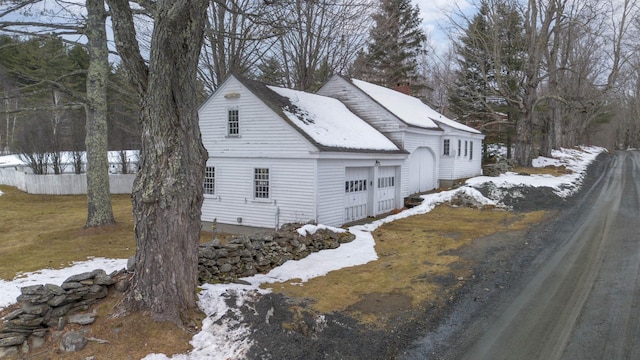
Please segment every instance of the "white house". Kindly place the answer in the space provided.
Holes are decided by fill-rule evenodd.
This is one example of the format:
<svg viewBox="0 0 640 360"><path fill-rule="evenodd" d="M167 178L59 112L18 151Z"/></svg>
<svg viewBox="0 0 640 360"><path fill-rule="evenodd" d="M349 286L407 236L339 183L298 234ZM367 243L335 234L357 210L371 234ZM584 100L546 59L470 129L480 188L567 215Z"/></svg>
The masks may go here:
<svg viewBox="0 0 640 360"><path fill-rule="evenodd" d="M394 90L355 79L348 79L336 74L319 90L318 94L334 97L340 100L352 111L389 137L397 145L409 153L407 160L403 163L402 170L403 181L401 195L405 197L411 194L430 190L442 186L450 186L454 180L481 175L481 152L484 135L479 131L447 118L416 98Z"/></svg>
<svg viewBox="0 0 640 360"><path fill-rule="evenodd" d="M231 76L217 90L199 110L200 124L203 142L209 154L205 178L205 198L202 210L203 220L223 223L276 228L285 223L314 220L325 225L337 225L386 212L402 206L399 183L401 166L408 155L384 135L355 115L336 99L307 93L269 86L258 82Z"/></svg>
<svg viewBox="0 0 640 360"><path fill-rule="evenodd" d="M335 76L324 86L319 95L275 87L231 75L200 108L199 115L203 142L209 154L205 178L205 198L202 210L203 221L216 220L220 223L276 228L285 223L314 221L335 226L402 208L404 197L413 193L437 188L438 181L480 174L480 144L483 134L443 117L415 98L365 82ZM467 143L467 153L461 146L459 156L455 145Z"/></svg>

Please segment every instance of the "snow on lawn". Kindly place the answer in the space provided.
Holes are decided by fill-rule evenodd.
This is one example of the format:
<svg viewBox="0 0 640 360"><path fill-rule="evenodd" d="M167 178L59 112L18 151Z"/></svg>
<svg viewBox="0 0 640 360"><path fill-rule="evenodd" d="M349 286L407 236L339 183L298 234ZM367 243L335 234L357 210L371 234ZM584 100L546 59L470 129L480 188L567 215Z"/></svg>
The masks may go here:
<svg viewBox="0 0 640 360"><path fill-rule="evenodd" d="M296 280L303 282L339 269L364 264L377 259L372 232L383 224L418 214L426 213L434 209L438 204L447 202L457 194L464 194L484 204L496 204L471 186L465 186L458 189L421 196L424 200L421 205L370 223L350 227L349 231L357 237L352 242L340 245L337 249L325 250L312 254L301 260L290 260L266 274L261 274L241 279L248 284L203 284L199 296L199 306L207 316L203 322L201 331L192 338L191 343L193 349L190 353L174 355L171 359L186 360L244 358L251 346L250 336L251 330L243 324L239 309L243 304L268 291L260 288L260 284ZM546 176L520 176L513 174L507 174L497 178L482 177L470 179L467 184L471 185L484 183L490 181L501 187L509 187L518 185L549 186L561 191L574 182L573 189L577 188L589 163L605 149L590 147L582 150L563 150L553 153L555 159L539 158L535 160L536 166L563 165L576 173L562 176L554 180ZM71 275L100 268L108 272L125 267L127 260L93 259L62 270L44 270L33 273L23 274L12 281L0 281L0 309L16 301L20 287L36 284L49 283L58 284ZM344 230L322 226L305 225L298 230L301 234L308 233L312 234L319 228L329 228L339 232ZM167 360L167 356L163 354L149 354L145 360ZM227 306L226 300L235 295L236 307ZM236 316L226 316L230 312Z"/></svg>
<svg viewBox="0 0 640 360"><path fill-rule="evenodd" d="M607 150L600 147L581 147L581 150L575 149L570 149L552 150L552 158L539 157L533 160L533 167L543 167L551 165L556 166L564 166L573 173L557 176L548 175L544 174L521 175L511 172L506 173L496 177L492 177L482 176L469 179L466 184L470 186L479 186L485 183L490 182L494 183L498 188L509 188L517 186L546 187L553 188L555 193L559 196L565 198L571 195L577 191L582 183L587 167L598 155Z"/></svg>
<svg viewBox="0 0 640 360"><path fill-rule="evenodd" d="M86 261L76 262L72 263L72 266L61 269L45 269L28 273L22 273L17 276L11 281L5 281L0 279L0 310L5 307L15 303L17 298L20 294L20 287L43 284L50 284L61 285L63 281L73 275L92 271L96 269L103 269L108 274L114 271L126 268L127 259L116 259L94 258Z"/></svg>

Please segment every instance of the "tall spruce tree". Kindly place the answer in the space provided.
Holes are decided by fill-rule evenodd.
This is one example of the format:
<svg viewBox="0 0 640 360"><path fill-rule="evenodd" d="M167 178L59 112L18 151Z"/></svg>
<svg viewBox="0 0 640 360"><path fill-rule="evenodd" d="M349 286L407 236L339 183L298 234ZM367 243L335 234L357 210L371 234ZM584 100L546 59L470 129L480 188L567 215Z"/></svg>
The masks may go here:
<svg viewBox="0 0 640 360"><path fill-rule="evenodd" d="M464 33L454 45L457 56L458 68L455 74L455 80L451 87L449 100L451 111L465 122L472 122L480 125L488 136L487 141L509 142L514 130L514 120L518 111L517 107L522 101L523 62L526 56L523 24L523 20L517 9L510 2L498 0L489 2L485 0L481 2L480 10L470 21Z"/></svg>
<svg viewBox="0 0 640 360"><path fill-rule="evenodd" d="M417 72L418 62L418 57L425 52L425 44L428 38L421 26L422 20L419 15L419 8L412 5L410 0L381 0L379 10L372 16L375 23L370 32L370 40L367 46L367 51L362 53L356 61L359 67L352 71L353 75L375 83L389 87L393 87L399 83L411 82L414 87L418 85L418 76Z"/></svg>

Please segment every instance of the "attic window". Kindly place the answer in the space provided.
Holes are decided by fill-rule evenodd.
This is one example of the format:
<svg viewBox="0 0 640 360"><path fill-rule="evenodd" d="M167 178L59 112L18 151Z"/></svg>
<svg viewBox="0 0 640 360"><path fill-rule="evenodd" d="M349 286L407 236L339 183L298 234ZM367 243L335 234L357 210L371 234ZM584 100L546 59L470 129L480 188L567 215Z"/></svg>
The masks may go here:
<svg viewBox="0 0 640 360"><path fill-rule="evenodd" d="M228 109L227 135L231 137L237 137L240 135L239 128L239 110L236 108L232 109Z"/></svg>

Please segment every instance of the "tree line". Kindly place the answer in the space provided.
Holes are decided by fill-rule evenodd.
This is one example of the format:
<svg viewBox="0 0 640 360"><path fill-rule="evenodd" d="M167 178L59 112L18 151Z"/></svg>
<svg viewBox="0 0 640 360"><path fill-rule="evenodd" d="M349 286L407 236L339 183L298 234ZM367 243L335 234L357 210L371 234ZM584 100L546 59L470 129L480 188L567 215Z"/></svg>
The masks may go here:
<svg viewBox="0 0 640 360"><path fill-rule="evenodd" d="M480 0L476 14L454 23L462 35L454 41L451 59L456 65L450 76L448 108L455 117L477 125L489 135L487 140L514 144L515 160L524 165L530 165L532 159L538 155L550 156L552 149L587 144L595 144L612 148L637 147L639 142L637 103L637 52L639 43L633 38L640 31L637 2L632 0L610 2L593 0L589 1L557 0L546 1Z"/></svg>
<svg viewBox="0 0 640 360"><path fill-rule="evenodd" d="M0 76L4 123L0 131L0 146L3 152L20 154L35 174L61 173L71 167L73 172L77 174L84 172L84 163L86 124L83 105L86 101L86 77L89 64L89 54L84 46L67 44L58 36L28 37L0 35ZM128 81L121 66L110 69L108 83L108 123L107 134L109 150L139 149L140 133L137 118L137 103L133 100L127 86Z"/></svg>

